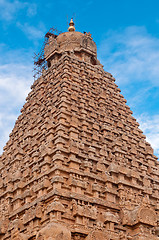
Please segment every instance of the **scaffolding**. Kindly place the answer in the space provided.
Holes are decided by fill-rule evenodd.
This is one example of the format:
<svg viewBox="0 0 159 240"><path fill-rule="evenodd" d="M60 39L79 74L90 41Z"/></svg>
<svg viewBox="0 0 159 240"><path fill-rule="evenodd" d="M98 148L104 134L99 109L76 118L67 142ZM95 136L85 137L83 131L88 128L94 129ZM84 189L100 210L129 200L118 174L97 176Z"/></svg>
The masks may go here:
<svg viewBox="0 0 159 240"><path fill-rule="evenodd" d="M34 80L37 80L42 74L43 70L46 70L48 68L44 53L45 47L48 43L49 37L52 36L55 38L61 33L61 32L56 29L57 28L52 27L45 35L43 44L40 51L36 54L35 52L34 54L34 58L33 56L34 62L33 74Z"/></svg>

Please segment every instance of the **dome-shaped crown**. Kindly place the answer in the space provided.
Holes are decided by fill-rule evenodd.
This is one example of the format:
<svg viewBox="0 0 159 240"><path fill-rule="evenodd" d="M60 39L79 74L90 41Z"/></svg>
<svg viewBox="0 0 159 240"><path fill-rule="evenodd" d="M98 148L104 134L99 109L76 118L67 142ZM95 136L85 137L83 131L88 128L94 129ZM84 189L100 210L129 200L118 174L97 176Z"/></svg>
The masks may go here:
<svg viewBox="0 0 159 240"><path fill-rule="evenodd" d="M58 35L59 36L53 35L49 35L49 38L48 43L45 47L45 59L52 62L52 60L58 57L58 59L63 52L74 53L74 55L82 60L89 62L91 58L92 58L96 59L97 55L97 52L96 45L92 38L90 33L85 33L77 32L71 28L71 31L70 27L74 27L74 25L70 25L69 30L68 32L65 32ZM73 22L70 22L70 24L73 24Z"/></svg>
<svg viewBox="0 0 159 240"><path fill-rule="evenodd" d="M62 33L55 38L54 36L50 36L49 41L45 48L45 55L47 59L50 55L54 54L55 51L59 53L61 53L65 51L79 51L77 52L85 51L89 53L90 54L96 55L96 51L97 51L95 42L92 39L91 35L88 33L83 34L83 33L73 31L75 32L66 32Z"/></svg>

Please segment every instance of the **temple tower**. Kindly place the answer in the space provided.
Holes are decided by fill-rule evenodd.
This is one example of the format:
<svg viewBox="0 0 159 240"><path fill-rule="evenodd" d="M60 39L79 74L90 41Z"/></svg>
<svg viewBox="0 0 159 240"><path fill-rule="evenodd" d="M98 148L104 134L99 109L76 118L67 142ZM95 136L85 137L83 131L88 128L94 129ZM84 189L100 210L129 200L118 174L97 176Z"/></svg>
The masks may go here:
<svg viewBox="0 0 159 240"><path fill-rule="evenodd" d="M113 77L110 73L104 71L103 67L97 59L96 46L90 33L84 33L76 32L72 19L68 31L57 36L50 34L48 42L45 47L45 57L48 67L34 83L14 127L0 160L0 239L5 240L95 240L159 240L159 164L149 143L147 143L144 136L132 114Z"/></svg>

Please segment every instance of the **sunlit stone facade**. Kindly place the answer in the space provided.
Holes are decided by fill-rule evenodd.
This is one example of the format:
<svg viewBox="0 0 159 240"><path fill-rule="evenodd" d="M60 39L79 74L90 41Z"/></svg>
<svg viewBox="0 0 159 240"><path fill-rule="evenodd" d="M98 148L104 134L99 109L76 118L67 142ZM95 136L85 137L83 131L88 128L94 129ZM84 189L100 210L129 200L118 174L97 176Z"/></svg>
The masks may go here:
<svg viewBox="0 0 159 240"><path fill-rule="evenodd" d="M118 87L114 82L115 80L110 73L104 71L103 67L97 59L96 46L90 34L71 31L55 36L50 36L49 41L45 48L45 58L48 63L48 69L44 71L41 77L35 81L13 129L0 160L0 240L31 240L35 239L42 240L147 240L159 240L159 164L149 143L145 142L145 137L138 127L139 125L132 116L132 112L128 106Z"/></svg>

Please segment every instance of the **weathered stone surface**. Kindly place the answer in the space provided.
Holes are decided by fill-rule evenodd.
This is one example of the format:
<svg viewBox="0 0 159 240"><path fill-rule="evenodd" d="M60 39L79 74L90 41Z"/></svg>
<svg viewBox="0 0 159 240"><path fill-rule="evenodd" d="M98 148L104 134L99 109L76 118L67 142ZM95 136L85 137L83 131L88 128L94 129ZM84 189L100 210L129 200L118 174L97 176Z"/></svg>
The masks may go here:
<svg viewBox="0 0 159 240"><path fill-rule="evenodd" d="M101 231L93 231L91 232L90 232L86 238L86 240L100 240L98 239L103 240L108 240L111 238L107 236L109 235L108 234Z"/></svg>
<svg viewBox="0 0 159 240"><path fill-rule="evenodd" d="M148 224L146 225L156 226L157 222L157 217L156 213L153 209L149 208L141 207L143 208L137 207L135 209L130 211L128 210L123 210L122 219L124 225L131 225L131 226L135 225L139 223Z"/></svg>
<svg viewBox="0 0 159 240"><path fill-rule="evenodd" d="M71 232L63 225L56 223L49 223L46 227L42 228L37 235L36 239L39 240L71 240Z"/></svg>
<svg viewBox="0 0 159 240"><path fill-rule="evenodd" d="M96 57L96 47L90 35L76 32L62 33L56 38L50 36L49 43L45 49L45 56L48 62L48 69L44 71L41 77L35 81L13 129L0 160L0 239L5 240L13 239L40 240L60 240L94 240L98 239L119 240L125 239L140 240L159 240L159 163L153 154L153 150L138 127L139 125L132 116L132 112L126 104L126 101L120 93L120 90L114 82L115 80L110 73L105 72Z"/></svg>

